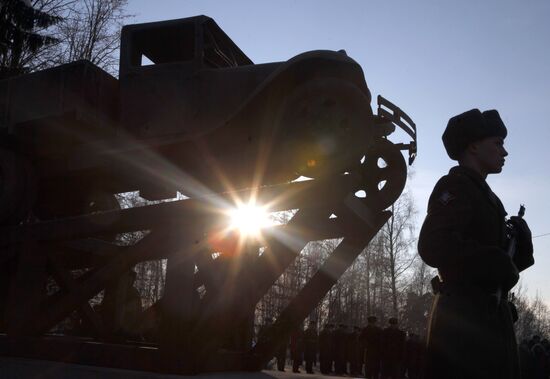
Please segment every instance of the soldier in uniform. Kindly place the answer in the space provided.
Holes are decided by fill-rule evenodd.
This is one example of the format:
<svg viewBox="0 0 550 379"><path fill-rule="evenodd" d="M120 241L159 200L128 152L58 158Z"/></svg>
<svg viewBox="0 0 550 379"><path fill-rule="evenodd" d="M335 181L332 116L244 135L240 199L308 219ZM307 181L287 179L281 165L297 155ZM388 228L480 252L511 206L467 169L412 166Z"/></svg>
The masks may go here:
<svg viewBox="0 0 550 379"><path fill-rule="evenodd" d="M513 328L512 312L507 299L507 291L517 283L520 272L534 263L530 229L521 217L511 217L510 222L514 227L517 245L513 257L509 252L509 230L505 219L506 213L502 204L486 182L486 175L500 173L507 155L504 145L507 130L497 111L491 110L483 112L473 109L450 119L443 136L443 143L450 158L458 161L458 165L438 181L429 199L428 212L420 233L418 247L420 256L429 265L438 269L439 276L432 281L436 294L432 308L427 346L426 378L443 379L463 378L476 379L514 379L519 377L517 349Z"/></svg>
<svg viewBox="0 0 550 379"><path fill-rule="evenodd" d="M257 344L261 342L264 342L269 343L269 338L267 332L272 324L273 320L269 317L265 317L263 325L259 328L257 339ZM269 367L269 362L266 362L264 369L268 369Z"/></svg>
<svg viewBox="0 0 550 379"><path fill-rule="evenodd" d="M281 344L277 350L276 355L277 363L277 367L278 371L284 372L285 370L285 366L286 360L287 350L289 343L288 344L288 339L284 339L286 340Z"/></svg>
<svg viewBox="0 0 550 379"><path fill-rule="evenodd" d="M322 374L329 374L332 370L332 356L333 344L332 340L333 328L333 324L327 323L319 335L319 354L320 370Z"/></svg>
<svg viewBox="0 0 550 379"><path fill-rule="evenodd" d="M382 331L381 339L382 343L381 366L381 379L397 379L401 378L402 368L404 361L406 333L398 328L398 322L397 318L391 318L388 320L389 326Z"/></svg>
<svg viewBox="0 0 550 379"><path fill-rule="evenodd" d="M349 355L348 357L350 364L350 376L356 376L360 375L361 371L362 361L362 356L360 338L360 333L361 329L357 326L354 326L348 337L348 351Z"/></svg>
<svg viewBox="0 0 550 379"><path fill-rule="evenodd" d="M292 369L293 373L300 373L299 367L303 364L304 340L304 332L301 324L291 335L290 340L290 347L292 363Z"/></svg>
<svg viewBox="0 0 550 379"><path fill-rule="evenodd" d="M272 324L273 322L272 318L268 317L265 317L263 325L261 325L258 332L257 341L258 343L267 339L267 331Z"/></svg>
<svg viewBox="0 0 550 379"><path fill-rule="evenodd" d="M317 352L318 348L318 335L316 325L316 321L310 321L309 326L304 333L304 355L306 370L307 373L313 373L313 364L316 359Z"/></svg>
<svg viewBox="0 0 550 379"><path fill-rule="evenodd" d="M336 375L343 375L347 373L346 361L347 353L347 336L346 329L347 329L345 324L339 324L339 327L335 330L334 335L334 361L335 371Z"/></svg>
<svg viewBox="0 0 550 379"><path fill-rule="evenodd" d="M380 370L381 348L381 340L382 330L377 324L377 316L369 316L367 319L367 325L363 330L360 337L364 350L365 372L365 377L368 379L378 379Z"/></svg>

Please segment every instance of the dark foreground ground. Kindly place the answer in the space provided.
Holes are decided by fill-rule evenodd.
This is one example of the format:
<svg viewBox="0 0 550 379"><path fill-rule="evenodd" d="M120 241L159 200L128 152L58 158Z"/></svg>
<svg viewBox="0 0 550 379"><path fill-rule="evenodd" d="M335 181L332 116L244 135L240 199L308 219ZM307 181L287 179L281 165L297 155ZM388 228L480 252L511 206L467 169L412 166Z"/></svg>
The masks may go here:
<svg viewBox="0 0 550 379"><path fill-rule="evenodd" d="M291 368L287 366L286 372L281 372L274 370L266 370L254 373L246 372L220 373L203 374L195 376L167 375L144 372L105 368L72 364L66 364L54 362L13 358L6 358L0 357L0 379L25 379L29 378L50 379L146 379L174 379L183 378L206 379L236 379L240 378L247 379L279 379L307 378L312 379L343 378L341 377L322 375L317 372L314 374L306 374L303 369L301 374L292 373Z"/></svg>

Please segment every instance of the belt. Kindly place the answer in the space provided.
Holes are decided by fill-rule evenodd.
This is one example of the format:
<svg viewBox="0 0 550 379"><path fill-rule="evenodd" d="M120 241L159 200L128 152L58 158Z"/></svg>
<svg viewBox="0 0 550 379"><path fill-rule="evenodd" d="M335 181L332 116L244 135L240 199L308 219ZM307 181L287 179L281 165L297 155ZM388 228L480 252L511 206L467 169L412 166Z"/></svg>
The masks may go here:
<svg viewBox="0 0 550 379"><path fill-rule="evenodd" d="M513 301L508 301L508 292L497 291L493 292L488 291L482 287L476 286L470 283L454 282L442 282L437 275L431 281L432 288L435 295L452 296L478 297L481 296L498 309L502 303L508 304L514 324L518 319L518 311Z"/></svg>
<svg viewBox="0 0 550 379"><path fill-rule="evenodd" d="M454 281L450 282L444 282L440 280L439 276L435 276L431 281L432 290L434 294L451 295L479 295L490 296L498 298L507 298L507 293L503 293L501 294L497 291L490 291L483 287L469 282L458 282Z"/></svg>

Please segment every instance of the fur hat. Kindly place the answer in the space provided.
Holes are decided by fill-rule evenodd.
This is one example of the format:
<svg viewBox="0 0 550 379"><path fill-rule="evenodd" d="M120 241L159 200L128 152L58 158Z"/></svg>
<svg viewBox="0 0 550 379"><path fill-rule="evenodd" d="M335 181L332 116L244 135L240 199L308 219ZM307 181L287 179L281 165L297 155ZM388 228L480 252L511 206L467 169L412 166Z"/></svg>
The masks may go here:
<svg viewBox="0 0 550 379"><path fill-rule="evenodd" d="M481 140L488 137L500 137L505 138L507 134L507 130L497 110L490 110L482 112L478 109L473 109L453 117L450 119L444 132L442 138L447 153L451 159L458 160L462 152L464 152L470 143Z"/></svg>

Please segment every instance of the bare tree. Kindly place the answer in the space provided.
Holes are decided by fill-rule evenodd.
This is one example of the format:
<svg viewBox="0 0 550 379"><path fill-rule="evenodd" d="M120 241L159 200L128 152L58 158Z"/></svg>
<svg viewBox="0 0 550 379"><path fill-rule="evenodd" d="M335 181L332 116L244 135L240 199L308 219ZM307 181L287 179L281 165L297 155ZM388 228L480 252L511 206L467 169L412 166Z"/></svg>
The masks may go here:
<svg viewBox="0 0 550 379"><path fill-rule="evenodd" d="M118 64L118 58L117 53L120 47L120 30L124 21L130 17L125 10L128 0L82 0L77 2L73 2L68 8L63 21L55 27L55 36L62 42L57 47L57 64L83 59L87 60L111 73L116 75Z"/></svg>
<svg viewBox="0 0 550 379"><path fill-rule="evenodd" d="M3 0L0 4L0 73L2 77L6 77L23 73L32 69L29 65L29 57L35 55L40 51L52 46L56 39L43 32L46 29L61 20L53 13L34 7L30 1L26 0Z"/></svg>
<svg viewBox="0 0 550 379"><path fill-rule="evenodd" d="M412 252L415 247L416 239L414 235L414 216L415 210L413 201L409 192L404 192L402 196L391 206L392 216L379 232L380 245L387 258L387 273L392 300L392 309L394 316L398 316L399 306L399 296L406 284L401 280L403 276L409 269L414 262L416 255Z"/></svg>
<svg viewBox="0 0 550 379"><path fill-rule="evenodd" d="M431 291L431 279L437 274L437 270L430 267L424 262L420 259L416 259L412 267L411 278L410 283L410 287L409 291L421 296Z"/></svg>
<svg viewBox="0 0 550 379"><path fill-rule="evenodd" d="M524 289L522 282L520 282L512 296L517 310L518 316L518 320L515 324L516 335L519 341L530 338L535 332L537 321L533 313L530 308L529 300L526 295Z"/></svg>
<svg viewBox="0 0 550 379"><path fill-rule="evenodd" d="M120 30L124 22L132 16L126 13L127 0L31 0L32 7L38 12L49 15L59 21L54 24L39 23L32 31L37 34L50 36L57 43L48 44L32 49L28 46L23 46L20 59L22 67L27 67L30 72L82 59L86 59L116 76L118 65L118 52L120 45Z"/></svg>
<svg viewBox="0 0 550 379"><path fill-rule="evenodd" d="M529 299L526 295L523 286L520 282L512 296L512 300L516 307L518 315L518 320L515 324L516 335L519 340L529 340L533 335L538 335L542 338L550 338L550 315L548 307L538 294L533 299Z"/></svg>
<svg viewBox="0 0 550 379"><path fill-rule="evenodd" d="M401 324L410 332L423 336L427 335L428 320L432 302L433 302L433 296L430 292L426 292L420 295L414 292L406 292L406 299L401 311Z"/></svg>

